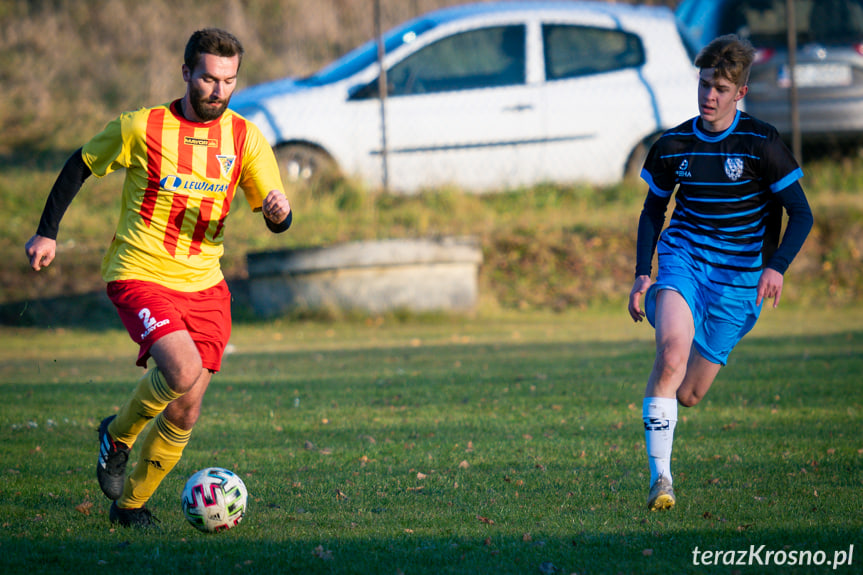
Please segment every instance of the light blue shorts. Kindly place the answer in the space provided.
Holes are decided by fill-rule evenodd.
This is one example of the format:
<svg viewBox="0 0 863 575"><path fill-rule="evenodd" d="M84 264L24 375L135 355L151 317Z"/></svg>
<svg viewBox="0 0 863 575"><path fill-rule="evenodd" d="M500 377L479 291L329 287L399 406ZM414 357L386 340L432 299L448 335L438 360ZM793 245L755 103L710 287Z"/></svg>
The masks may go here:
<svg viewBox="0 0 863 575"><path fill-rule="evenodd" d="M710 362L726 365L729 354L736 345L754 326L760 314L761 306L756 306L754 298L745 300L725 297L709 289L694 279L688 269L681 267L676 267L659 271L657 281L650 286L645 298L645 310L648 321L655 328L656 299L660 290L668 289L677 292L685 299L692 313L695 331L694 344L699 353Z"/></svg>

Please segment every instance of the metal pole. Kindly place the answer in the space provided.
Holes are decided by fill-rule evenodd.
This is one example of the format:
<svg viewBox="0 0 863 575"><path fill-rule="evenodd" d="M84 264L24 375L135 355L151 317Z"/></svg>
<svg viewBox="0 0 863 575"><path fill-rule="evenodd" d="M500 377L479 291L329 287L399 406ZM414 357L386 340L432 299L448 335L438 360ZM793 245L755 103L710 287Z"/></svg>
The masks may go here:
<svg viewBox="0 0 863 575"><path fill-rule="evenodd" d="M796 73L797 34L796 25L796 11L795 0L786 0L787 24L788 65L790 72L790 86L789 97L791 120L792 144L792 151L798 162L802 163L802 142L799 119L799 106Z"/></svg>
<svg viewBox="0 0 863 575"><path fill-rule="evenodd" d="M382 33L382 17L381 13L380 0L374 0L375 35L377 40L377 53L380 73L378 80L378 87L380 107L381 130L382 186L384 194L388 192L388 162L387 139L386 109L387 91L387 77L384 65L385 48Z"/></svg>

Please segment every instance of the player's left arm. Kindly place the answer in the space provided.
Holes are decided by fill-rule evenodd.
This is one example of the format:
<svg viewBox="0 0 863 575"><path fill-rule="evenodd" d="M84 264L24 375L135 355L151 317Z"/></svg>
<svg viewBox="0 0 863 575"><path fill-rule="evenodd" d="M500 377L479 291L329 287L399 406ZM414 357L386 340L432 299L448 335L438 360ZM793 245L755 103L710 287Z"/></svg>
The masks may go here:
<svg viewBox="0 0 863 575"><path fill-rule="evenodd" d="M261 211L268 229L275 233L282 233L291 226L293 214L289 201L286 196L273 150L255 125L247 122L247 135L243 150L243 173L240 179L240 185L246 193L247 199L253 211Z"/></svg>
<svg viewBox="0 0 863 575"><path fill-rule="evenodd" d="M293 215L290 204L284 193L279 190L271 190L264 199L262 205L262 212L266 222L268 229L275 233L281 233L287 230L291 225Z"/></svg>
<svg viewBox="0 0 863 575"><path fill-rule="evenodd" d="M777 307L780 300L785 272L803 245L813 225L813 219L812 212L802 188L797 180L790 185L776 193L775 197L780 201L788 215L788 223L780 244L764 268L758 283L756 304L760 305L764 299L774 299L773 308Z"/></svg>

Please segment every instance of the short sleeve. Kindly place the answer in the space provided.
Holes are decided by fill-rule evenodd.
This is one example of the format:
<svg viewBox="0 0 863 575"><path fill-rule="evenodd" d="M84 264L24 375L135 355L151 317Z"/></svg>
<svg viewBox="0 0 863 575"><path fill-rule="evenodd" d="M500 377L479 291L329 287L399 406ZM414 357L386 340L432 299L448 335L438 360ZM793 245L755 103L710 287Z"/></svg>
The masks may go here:
<svg viewBox="0 0 863 575"><path fill-rule="evenodd" d="M112 121L99 133L82 147L82 158L93 174L98 177L104 176L116 170L127 166L127 161L125 160L123 132L123 117L121 116Z"/></svg>
<svg viewBox="0 0 863 575"><path fill-rule="evenodd" d="M663 150L664 139L660 139L653 145L649 151L643 168L641 173L641 177L648 185L651 191L657 195L664 198L669 198L673 192L676 185L676 177L673 170L669 169Z"/></svg>

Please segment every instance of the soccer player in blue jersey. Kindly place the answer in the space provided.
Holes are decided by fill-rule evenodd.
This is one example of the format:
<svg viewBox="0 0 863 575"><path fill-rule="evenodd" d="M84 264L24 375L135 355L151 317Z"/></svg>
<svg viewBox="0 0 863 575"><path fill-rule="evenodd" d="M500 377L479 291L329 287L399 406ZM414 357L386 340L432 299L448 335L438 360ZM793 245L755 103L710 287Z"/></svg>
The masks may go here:
<svg viewBox="0 0 863 575"><path fill-rule="evenodd" d="M694 62L700 70L697 92L700 115L664 133L650 150L641 174L649 187L638 227L635 281L629 297L628 313L636 323L646 317L655 330L656 358L646 386L643 414L650 477L649 510L671 509L675 504L670 461L678 404L693 407L704 397L732 349L755 324L764 301L772 299L774 309L779 303L783 286L783 274L804 243L814 220L799 181L804 173L773 127L738 110L736 105L746 94L749 71L755 54L751 44L733 35L718 37L701 51ZM667 229L662 232L666 210L676 187L675 207ZM658 255L657 281L650 280L654 250ZM779 243L783 207L789 216L786 230Z"/></svg>

